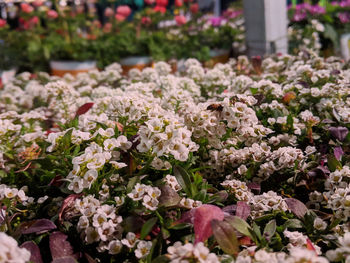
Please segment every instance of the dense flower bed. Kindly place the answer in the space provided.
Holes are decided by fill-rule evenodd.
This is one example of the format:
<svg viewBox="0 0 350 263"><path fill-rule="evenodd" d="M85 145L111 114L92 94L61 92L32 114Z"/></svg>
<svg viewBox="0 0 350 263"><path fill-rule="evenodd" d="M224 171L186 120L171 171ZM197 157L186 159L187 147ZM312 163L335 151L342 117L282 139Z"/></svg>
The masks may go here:
<svg viewBox="0 0 350 263"><path fill-rule="evenodd" d="M218 64L212 69L205 69L194 59L187 60L185 73L170 75L171 67L162 61L142 71L131 70L128 77L122 77L119 64L112 64L104 70L81 74L76 79L67 75L63 78L51 77L45 73L34 74L22 73L0 90L0 224L2 232L0 236L0 262L16 258L16 262L26 262L30 256L32 261L72 262L76 260L90 262L172 262L319 262L350 260L350 236L349 232L350 200L349 135L350 107L349 86L350 68L338 58L332 57L325 60L311 53L302 52L299 56L279 55L261 60L257 57L251 62L243 56L226 64Z"/></svg>

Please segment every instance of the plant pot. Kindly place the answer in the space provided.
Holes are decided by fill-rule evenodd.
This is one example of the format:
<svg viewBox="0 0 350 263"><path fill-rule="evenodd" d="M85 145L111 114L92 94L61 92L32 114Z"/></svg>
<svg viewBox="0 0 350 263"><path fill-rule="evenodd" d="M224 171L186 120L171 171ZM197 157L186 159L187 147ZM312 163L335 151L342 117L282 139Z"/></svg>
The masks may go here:
<svg viewBox="0 0 350 263"><path fill-rule="evenodd" d="M68 73L74 76L75 76L80 73L84 72L88 72L88 71L97 69L96 65L96 61L50 61L51 74L55 76L59 76L61 77Z"/></svg>
<svg viewBox="0 0 350 263"><path fill-rule="evenodd" d="M15 77L17 70L18 69L10 69L8 70L0 70L0 87L1 89L2 85L4 85L8 83L11 79Z"/></svg>
<svg viewBox="0 0 350 263"><path fill-rule="evenodd" d="M151 57L147 56L129 56L131 57L127 57L120 60L120 65L121 65L123 70L123 74L127 75L130 70L135 68L141 70L152 65L152 62Z"/></svg>
<svg viewBox="0 0 350 263"><path fill-rule="evenodd" d="M209 54L211 58L207 61L204 62L204 66L207 67L211 68L212 67L216 64L219 63L223 63L223 64L228 62L230 55L230 50L228 49L211 49L209 52Z"/></svg>

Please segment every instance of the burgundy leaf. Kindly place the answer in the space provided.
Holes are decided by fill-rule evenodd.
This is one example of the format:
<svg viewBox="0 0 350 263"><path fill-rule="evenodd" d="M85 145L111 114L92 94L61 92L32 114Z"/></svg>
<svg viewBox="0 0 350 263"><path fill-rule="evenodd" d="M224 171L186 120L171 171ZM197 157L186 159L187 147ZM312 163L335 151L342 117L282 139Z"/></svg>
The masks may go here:
<svg viewBox="0 0 350 263"><path fill-rule="evenodd" d="M53 186L60 187L63 183L62 178L63 180L63 177L59 175L57 176L50 181L49 186Z"/></svg>
<svg viewBox="0 0 350 263"><path fill-rule="evenodd" d="M77 263L77 260L74 258L70 256L66 257L56 258L50 263Z"/></svg>
<svg viewBox="0 0 350 263"><path fill-rule="evenodd" d="M252 182L250 183L247 184L247 185L250 190L254 193L256 194L260 194L261 188L260 184Z"/></svg>
<svg viewBox="0 0 350 263"><path fill-rule="evenodd" d="M55 224L50 220L46 219L40 219L32 221L21 223L20 230L22 234L27 234L36 233L38 234L46 232L57 228Z"/></svg>
<svg viewBox="0 0 350 263"><path fill-rule="evenodd" d="M81 115L85 114L87 112L93 107L94 103L90 102L91 103L86 103L78 108L77 112L76 113L75 118L80 116Z"/></svg>
<svg viewBox="0 0 350 263"><path fill-rule="evenodd" d="M51 255L53 259L71 256L73 255L73 249L70 243L66 240L68 236L60 232L55 232L50 235L49 242L50 247Z"/></svg>
<svg viewBox="0 0 350 263"><path fill-rule="evenodd" d="M297 216L298 217L302 219L308 210L306 206L300 201L296 199L292 198L286 198L285 201L287 203L289 210Z"/></svg>
<svg viewBox="0 0 350 263"><path fill-rule="evenodd" d="M246 202L240 201L237 204L236 212L236 216L237 216L243 219L244 220L245 220L249 217L250 213L251 210L249 205Z"/></svg>
<svg viewBox="0 0 350 263"><path fill-rule="evenodd" d="M344 155L344 152L341 146L338 146L334 148L334 155L337 160L340 161L342 156Z"/></svg>
<svg viewBox="0 0 350 263"><path fill-rule="evenodd" d="M316 250L314 246L309 238L307 238L307 242L306 246L307 244L307 249L311 251L314 251L316 254Z"/></svg>
<svg viewBox="0 0 350 263"><path fill-rule="evenodd" d="M332 135L333 136L340 141L343 141L346 137L348 133L348 129L345 127L330 127L329 130Z"/></svg>
<svg viewBox="0 0 350 263"><path fill-rule="evenodd" d="M59 222L62 222L62 216L65 210L70 206L74 204L75 200L81 196L83 194L72 194L70 195L64 200L59 212Z"/></svg>
<svg viewBox="0 0 350 263"><path fill-rule="evenodd" d="M43 262L39 247L32 241L26 241L19 247L27 249L31 254L30 261L34 263L43 263Z"/></svg>
<svg viewBox="0 0 350 263"><path fill-rule="evenodd" d="M212 205L205 204L195 209L194 216L194 225L195 239L195 243L202 242L208 239L213 233L211 225L211 221L214 219L221 221L224 219L224 213L219 207Z"/></svg>

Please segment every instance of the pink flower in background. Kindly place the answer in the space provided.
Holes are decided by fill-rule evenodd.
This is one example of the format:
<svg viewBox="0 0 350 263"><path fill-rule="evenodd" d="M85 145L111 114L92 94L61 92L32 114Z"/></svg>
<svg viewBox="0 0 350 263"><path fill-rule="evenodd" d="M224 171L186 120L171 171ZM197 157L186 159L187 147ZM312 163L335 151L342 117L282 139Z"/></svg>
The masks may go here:
<svg viewBox="0 0 350 263"><path fill-rule="evenodd" d="M349 23L350 21L350 13L346 12L341 12L343 13L339 13L338 16L338 17L342 24L343 23Z"/></svg>
<svg viewBox="0 0 350 263"><path fill-rule="evenodd" d="M152 23L150 22L152 22L150 17L142 17L141 22L143 25L148 25Z"/></svg>
<svg viewBox="0 0 350 263"><path fill-rule="evenodd" d="M125 17L126 18L130 15L132 11L129 6L125 5L121 5L123 6L119 6L116 10L116 13L120 15Z"/></svg>
<svg viewBox="0 0 350 263"><path fill-rule="evenodd" d="M25 13L30 13L34 11L34 8L30 5L26 3L21 3L20 8L21 6L21 10Z"/></svg>
<svg viewBox="0 0 350 263"><path fill-rule="evenodd" d="M223 21L223 18L219 17L212 17L209 19L212 25L212 26L217 27L219 27L220 26L222 21Z"/></svg>
<svg viewBox="0 0 350 263"><path fill-rule="evenodd" d="M156 0L156 4L157 6L161 6L166 7L168 4L168 0Z"/></svg>
<svg viewBox="0 0 350 263"><path fill-rule="evenodd" d="M56 19L58 17L58 13L54 10L50 10L46 12L48 13L47 14L48 18L52 19Z"/></svg>
<svg viewBox="0 0 350 263"><path fill-rule="evenodd" d="M104 14L106 17L112 17L114 14L114 12L112 8L109 7L105 9Z"/></svg>
<svg viewBox="0 0 350 263"><path fill-rule="evenodd" d="M117 13L115 16L115 19L120 22L124 21L126 18L126 17Z"/></svg>
<svg viewBox="0 0 350 263"><path fill-rule="evenodd" d="M42 0L36 0L32 3L35 7L39 7L43 5L44 3L44 1Z"/></svg>
<svg viewBox="0 0 350 263"><path fill-rule="evenodd" d="M0 28L5 27L7 23L6 20L2 19L0 19Z"/></svg>
<svg viewBox="0 0 350 263"><path fill-rule="evenodd" d="M102 26L100 21L99 20L95 20L92 22L94 27L99 28L103 27Z"/></svg>
<svg viewBox="0 0 350 263"><path fill-rule="evenodd" d="M112 30L112 24L110 23L106 23L103 28L103 32L108 33L110 33Z"/></svg>
<svg viewBox="0 0 350 263"><path fill-rule="evenodd" d="M144 1L147 5L151 5L155 3L155 0L144 0Z"/></svg>
<svg viewBox="0 0 350 263"><path fill-rule="evenodd" d="M306 13L304 13L296 12L294 15L292 20L297 22L300 21L304 20L306 17L307 16Z"/></svg>
<svg viewBox="0 0 350 263"><path fill-rule="evenodd" d="M175 5L176 7L180 7L183 6L183 0L175 0Z"/></svg>
<svg viewBox="0 0 350 263"><path fill-rule="evenodd" d="M33 17L29 19L31 20L28 21L30 26L33 27L39 23L39 18L36 16Z"/></svg>
<svg viewBox="0 0 350 263"><path fill-rule="evenodd" d="M166 8L163 6L156 5L153 10L156 12L159 12L164 14L165 12L166 14Z"/></svg>
<svg viewBox="0 0 350 263"><path fill-rule="evenodd" d="M175 20L178 26L180 26L186 24L187 21L185 16L181 15L177 15L179 16L175 16Z"/></svg>

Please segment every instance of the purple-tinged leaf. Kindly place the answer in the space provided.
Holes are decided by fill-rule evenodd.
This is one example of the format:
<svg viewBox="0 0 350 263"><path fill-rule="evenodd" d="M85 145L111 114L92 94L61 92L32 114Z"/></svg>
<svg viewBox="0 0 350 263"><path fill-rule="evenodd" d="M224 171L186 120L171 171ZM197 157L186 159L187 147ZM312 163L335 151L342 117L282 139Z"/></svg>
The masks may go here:
<svg viewBox="0 0 350 263"><path fill-rule="evenodd" d="M261 188L260 184L252 182L250 183L247 184L247 185L250 190L255 194L260 194L261 190Z"/></svg>
<svg viewBox="0 0 350 263"><path fill-rule="evenodd" d="M308 210L304 203L296 199L292 198L286 198L285 201L287 203L289 210L299 218L303 218L305 214L306 214Z"/></svg>
<svg viewBox="0 0 350 263"><path fill-rule="evenodd" d="M50 235L49 242L50 247L51 255L53 259L65 257L74 255L73 254L73 249L69 241L67 241L67 235L64 234L60 232L55 232Z"/></svg>
<svg viewBox="0 0 350 263"><path fill-rule="evenodd" d="M5 221L6 215L6 209L3 209L1 206L0 209L0 225L3 225L1 224Z"/></svg>
<svg viewBox="0 0 350 263"><path fill-rule="evenodd" d="M84 253L84 254L84 255L88 263L96 263L98 262L89 255L90 254Z"/></svg>
<svg viewBox="0 0 350 263"><path fill-rule="evenodd" d="M319 170L326 175L331 173L330 172L330 171L327 166L324 166L320 165L315 168L318 170Z"/></svg>
<svg viewBox="0 0 350 263"><path fill-rule="evenodd" d="M246 202L240 201L237 204L236 212L236 216L237 216L243 219L244 220L246 220L249 216L251 211L250 207Z"/></svg>
<svg viewBox="0 0 350 263"><path fill-rule="evenodd" d="M332 124L335 123L333 120L329 119L324 119L323 118L322 123L328 124Z"/></svg>
<svg viewBox="0 0 350 263"><path fill-rule="evenodd" d="M50 220L46 219L37 219L39 220L34 220L29 222L25 222L21 224L20 229L21 233L24 234L29 234L33 233L40 234L57 228L55 224Z"/></svg>
<svg viewBox="0 0 350 263"><path fill-rule="evenodd" d="M334 148L334 155L337 160L340 161L342 156L344 155L344 152L341 146L338 146Z"/></svg>
<svg viewBox="0 0 350 263"><path fill-rule="evenodd" d="M346 137L348 133L348 129L345 127L330 127L329 130L333 137L334 137L340 141L343 141Z"/></svg>
<svg viewBox="0 0 350 263"><path fill-rule="evenodd" d="M178 193L169 186L167 185L165 185L160 188L161 192L161 196L159 198L159 204L162 206L169 207L177 205L180 202L181 198Z"/></svg>
<svg viewBox="0 0 350 263"><path fill-rule="evenodd" d="M224 213L219 207L212 205L205 204L195 209L194 216L194 225L195 239L195 243L202 242L206 241L213 233L212 231L211 224L210 224L213 219L218 219L216 220L222 221L224 218Z"/></svg>
<svg viewBox="0 0 350 263"><path fill-rule="evenodd" d="M230 215L234 215L236 211L237 207L237 205L230 205L228 206L227 206L223 208L222 209L223 212L228 214Z"/></svg>
<svg viewBox="0 0 350 263"><path fill-rule="evenodd" d="M19 247L27 249L31 254L30 261L34 263L43 263L43 262L39 247L32 241L26 241Z"/></svg>
<svg viewBox="0 0 350 263"><path fill-rule="evenodd" d="M50 263L78 263L78 261L74 258L70 256L66 257L56 258Z"/></svg>
<svg viewBox="0 0 350 263"><path fill-rule="evenodd" d="M187 223L194 224L195 210L197 209L195 208L188 211L183 214L182 213L181 220L180 218L177 222L176 220L176 224L179 223Z"/></svg>
<svg viewBox="0 0 350 263"><path fill-rule="evenodd" d="M79 117L81 115L85 114L87 112L93 107L94 103L90 102L91 103L86 103L78 108L78 109L76 113L75 117Z"/></svg>
<svg viewBox="0 0 350 263"><path fill-rule="evenodd" d="M65 210L69 207L73 205L76 199L80 197L83 194L72 194L70 195L64 200L59 212L59 222L62 222L62 216Z"/></svg>
<svg viewBox="0 0 350 263"><path fill-rule="evenodd" d="M211 222L211 227L215 238L223 251L228 254L233 255L237 254L239 250L239 246L235 230L228 222L222 221L215 219L214 218Z"/></svg>

